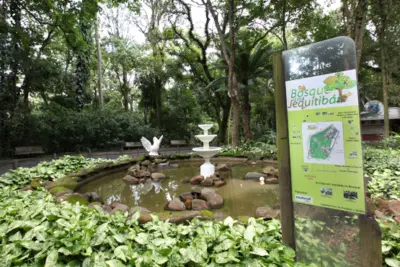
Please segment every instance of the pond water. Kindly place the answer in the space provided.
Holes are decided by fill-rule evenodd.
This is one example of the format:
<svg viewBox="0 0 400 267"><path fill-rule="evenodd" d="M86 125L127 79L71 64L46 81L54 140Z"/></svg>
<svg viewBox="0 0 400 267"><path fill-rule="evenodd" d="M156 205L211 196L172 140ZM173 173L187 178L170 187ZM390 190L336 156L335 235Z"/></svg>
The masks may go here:
<svg viewBox="0 0 400 267"><path fill-rule="evenodd" d="M126 175L126 171L107 176L89 183L81 187L79 193L93 192L97 192L106 204L110 204L115 201L122 203L130 207L139 206L146 208L153 212L162 212L167 202L185 192L189 192L195 188L201 187L184 182L199 174L199 168L201 163L183 163L177 168L168 168L158 170L169 177L160 183L149 182L149 184L135 185L128 185L121 179ZM247 172L261 172L264 166L259 165L251 166L244 164L235 164L229 172L221 172L222 177L225 179L226 185L218 188L213 188L216 192L224 198L224 207L213 212L222 212L224 216L255 216L256 207L266 206L273 207L279 202L279 186L266 184L261 186L258 181L248 180L243 180Z"/></svg>

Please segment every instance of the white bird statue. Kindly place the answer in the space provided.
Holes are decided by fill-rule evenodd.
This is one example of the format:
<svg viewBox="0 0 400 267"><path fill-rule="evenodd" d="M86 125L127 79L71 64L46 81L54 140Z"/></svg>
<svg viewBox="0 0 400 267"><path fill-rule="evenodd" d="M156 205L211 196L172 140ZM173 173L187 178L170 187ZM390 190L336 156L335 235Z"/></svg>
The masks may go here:
<svg viewBox="0 0 400 267"><path fill-rule="evenodd" d="M144 148L148 151L150 156L157 156L159 155L158 152L163 136L162 136L158 139L155 137L153 137L153 146L150 141L144 137L141 138L141 142Z"/></svg>

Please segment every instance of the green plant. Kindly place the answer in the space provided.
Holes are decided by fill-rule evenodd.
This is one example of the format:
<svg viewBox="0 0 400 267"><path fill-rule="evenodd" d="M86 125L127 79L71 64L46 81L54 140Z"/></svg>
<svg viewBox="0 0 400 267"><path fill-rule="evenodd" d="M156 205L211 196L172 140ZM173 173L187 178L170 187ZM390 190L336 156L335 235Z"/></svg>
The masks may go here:
<svg viewBox="0 0 400 267"><path fill-rule="evenodd" d="M229 146L222 147L222 149L219 155L226 156L245 156L251 158L255 158L276 159L277 157L277 150L276 146L268 143L260 142L248 141L236 148L233 148Z"/></svg>
<svg viewBox="0 0 400 267"><path fill-rule="evenodd" d="M382 250L384 261L384 266L396 267L400 266L400 225L392 220L387 221L378 220L380 227L382 231Z"/></svg>
<svg viewBox="0 0 400 267"><path fill-rule="evenodd" d="M48 162L42 162L36 166L32 168L19 168L4 174L5 175L0 176L0 187L7 186L15 185L20 187L24 186L28 184L35 178L40 178L41 181L57 180L63 177L68 174L84 168L90 168L94 167L98 164L104 162L109 162L112 160L98 159L86 158L82 156L64 156L62 158Z"/></svg>
<svg viewBox="0 0 400 267"><path fill-rule="evenodd" d="M371 177L372 177L371 181L368 184L368 190L371 194L372 197L377 197L385 199L393 199L400 200L400 172L398 171L394 172L388 169L381 173L376 171Z"/></svg>
<svg viewBox="0 0 400 267"><path fill-rule="evenodd" d="M280 223L276 220L266 222L251 218L247 225L240 224L229 217L223 222L201 221L195 220L186 225L178 225L160 221L154 218L153 222L142 225L138 223L138 212L128 220L126 214L118 213L110 216L99 209L91 209L77 205L54 203L53 198L44 191L33 191L23 192L7 187L0 190L0 256L3 266L82 266L136 266L235 266L239 263L249 266L294 266L294 251L281 243ZM296 266L305 266L303 263Z"/></svg>
<svg viewBox="0 0 400 267"><path fill-rule="evenodd" d="M350 266L349 262L347 261L344 253L346 249L345 246L341 246L341 251L336 251L324 243L318 238L315 236L322 236L326 232L332 232L333 230L327 227L325 223L321 221L311 220L307 218L297 217L296 218L295 226L296 230L296 245L298 253L298 258L305 261L309 262L313 262L319 266L336 266L340 267Z"/></svg>

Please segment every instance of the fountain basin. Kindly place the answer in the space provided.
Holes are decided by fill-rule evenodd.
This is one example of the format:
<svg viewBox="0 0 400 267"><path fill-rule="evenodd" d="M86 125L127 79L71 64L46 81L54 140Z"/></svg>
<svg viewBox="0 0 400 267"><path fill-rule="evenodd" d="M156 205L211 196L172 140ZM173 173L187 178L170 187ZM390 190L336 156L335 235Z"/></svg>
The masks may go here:
<svg viewBox="0 0 400 267"><path fill-rule="evenodd" d="M217 154L222 148L218 147L211 147L207 148L201 147L198 147L191 149L198 154L200 156L206 159L208 159Z"/></svg>
<svg viewBox="0 0 400 267"><path fill-rule="evenodd" d="M210 142L218 135L196 135L194 136L200 140L200 141L209 143Z"/></svg>

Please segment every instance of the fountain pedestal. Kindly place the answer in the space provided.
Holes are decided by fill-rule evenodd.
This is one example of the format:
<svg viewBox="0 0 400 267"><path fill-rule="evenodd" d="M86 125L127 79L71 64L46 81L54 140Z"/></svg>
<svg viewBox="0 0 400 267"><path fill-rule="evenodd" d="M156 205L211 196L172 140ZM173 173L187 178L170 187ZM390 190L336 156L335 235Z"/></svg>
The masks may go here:
<svg viewBox="0 0 400 267"><path fill-rule="evenodd" d="M209 144L217 135L210 135L209 136L208 131L213 125L211 124L203 124L198 126L205 131L203 135L196 135L195 137L199 139L199 140L203 142L203 147L201 147L193 148L193 151L197 153L199 155L204 158L205 162L201 165L200 170L200 175L201 175L206 178L211 176L214 175L215 171L215 167L210 161L211 157L218 153L221 149L220 147L210 147Z"/></svg>

